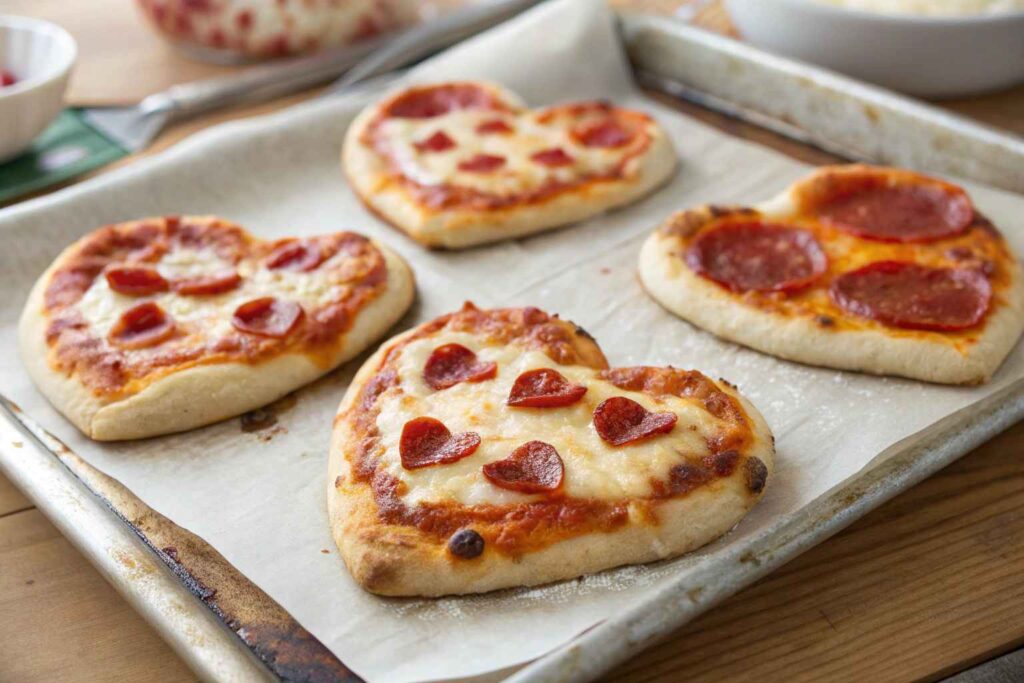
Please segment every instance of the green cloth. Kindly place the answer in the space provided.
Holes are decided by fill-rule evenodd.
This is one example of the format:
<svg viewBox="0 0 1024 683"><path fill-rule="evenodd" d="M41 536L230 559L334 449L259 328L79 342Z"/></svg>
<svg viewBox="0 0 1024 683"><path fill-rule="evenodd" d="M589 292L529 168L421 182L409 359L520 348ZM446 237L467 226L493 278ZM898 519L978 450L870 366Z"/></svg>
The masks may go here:
<svg viewBox="0 0 1024 683"><path fill-rule="evenodd" d="M92 128L83 120L80 109L70 108L63 111L58 117L34 142L26 152L7 162L0 164L0 202L4 202L29 192L41 189L107 164L126 155L127 151Z"/></svg>

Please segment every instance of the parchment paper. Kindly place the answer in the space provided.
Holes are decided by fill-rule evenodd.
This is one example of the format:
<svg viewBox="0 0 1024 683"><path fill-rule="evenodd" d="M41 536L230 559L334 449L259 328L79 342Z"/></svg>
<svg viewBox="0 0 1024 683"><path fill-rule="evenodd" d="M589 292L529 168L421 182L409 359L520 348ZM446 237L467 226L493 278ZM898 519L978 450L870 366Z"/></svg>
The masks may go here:
<svg viewBox="0 0 1024 683"><path fill-rule="evenodd" d="M315 102L271 117L221 126L196 136L160 156L62 192L2 212L0 380L5 392L96 467L121 480L152 507L206 539L362 676L374 681L406 681L469 676L534 659L664 584L666 579L716 561L716 548L743 543L860 470L881 451L1024 377L1024 350L1018 347L989 386L953 388L811 368L781 361L717 340L668 314L642 293L635 275L636 252L648 232L673 210L704 202L753 202L774 194L808 168L771 151L728 137L636 94L608 12L600 0L553 0L519 19L425 63L410 75L417 80L476 77L500 80L537 106L576 98L606 98L653 113L671 133L683 165L671 184L635 206L549 234L456 253L428 252L376 220L360 206L342 179L337 160L343 132L368 95ZM299 393L296 405L279 417L285 430L267 441L241 431L238 419L181 435L107 446L86 440L46 404L21 369L15 346L15 321L32 282L65 244L104 223L163 213L219 213L266 237L354 228L394 246L415 266L420 299L399 329L430 319L471 299L482 306L535 305L574 320L596 335L613 364L672 364L731 379L763 412L778 438L777 472L762 503L728 537L688 557L655 565L627 568L537 589L509 591L480 597L436 600L381 599L363 592L352 583L330 539L325 508L326 452L332 416L358 361ZM1024 198L969 185L977 204L1007 233L1018 252L1024 251Z"/></svg>

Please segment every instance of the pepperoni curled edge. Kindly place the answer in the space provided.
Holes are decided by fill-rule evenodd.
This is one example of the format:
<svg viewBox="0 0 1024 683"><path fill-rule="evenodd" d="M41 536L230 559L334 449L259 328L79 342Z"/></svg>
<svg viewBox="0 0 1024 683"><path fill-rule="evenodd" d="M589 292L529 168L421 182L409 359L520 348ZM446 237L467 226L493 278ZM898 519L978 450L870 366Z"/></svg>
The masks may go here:
<svg viewBox="0 0 1024 683"><path fill-rule="evenodd" d="M826 177L828 182L821 182L819 189L810 191L810 210L822 220L842 230L867 239L890 242L923 242L939 240L960 234L968 228L974 217L972 202L964 190L950 184L915 174L882 169L861 169Z"/></svg>
<svg viewBox="0 0 1024 683"><path fill-rule="evenodd" d="M188 296L212 296L230 291L238 287L241 282L241 277L234 269L218 273L174 280L171 286L176 293Z"/></svg>
<svg viewBox="0 0 1024 683"><path fill-rule="evenodd" d="M455 141L443 131L437 131L432 135L421 141L414 143L414 147L421 152L442 152L456 147Z"/></svg>
<svg viewBox="0 0 1024 683"><path fill-rule="evenodd" d="M593 413L593 422L596 430L602 439L615 447L634 443L654 436L671 432L677 423L677 416L670 412L650 412L637 402L624 397L612 397L599 404Z"/></svg>
<svg viewBox="0 0 1024 683"><path fill-rule="evenodd" d="M263 297L242 304L234 312L231 322L234 327L240 331L259 336L278 339L286 337L297 325L304 314L302 307L297 303L278 299L274 297Z"/></svg>
<svg viewBox="0 0 1024 683"><path fill-rule="evenodd" d="M446 344L435 349L425 363L423 371L424 379L428 386L436 391L443 390L462 382L478 382L494 378L497 373L497 363L480 361L474 352L460 344Z"/></svg>
<svg viewBox="0 0 1024 683"><path fill-rule="evenodd" d="M502 109L501 104L491 92L473 83L449 83L410 89L398 96L385 108L385 115L390 117L422 119L441 116L452 111L470 109Z"/></svg>
<svg viewBox="0 0 1024 683"><path fill-rule="evenodd" d="M612 149L624 146L632 140L633 135L618 122L613 119L609 119L599 122L581 126L573 132L573 137L581 144L587 147Z"/></svg>
<svg viewBox="0 0 1024 683"><path fill-rule="evenodd" d="M809 285L827 269L828 260L821 246L810 232L780 224L746 221L724 224L701 233L693 240L685 255L686 264L697 273L735 292L754 291L796 291Z"/></svg>
<svg viewBox="0 0 1024 683"><path fill-rule="evenodd" d="M555 448L545 442L534 440L517 447L506 459L489 463L481 468L484 475L494 486L523 493L549 493L557 490L561 487L564 476L564 464Z"/></svg>
<svg viewBox="0 0 1024 683"><path fill-rule="evenodd" d="M954 331L973 327L983 320L991 304L992 288L986 276L977 270L960 268L935 268L902 261L880 261L844 274L835 280L830 287L830 296L837 305L852 314L871 319L893 327L937 331Z"/></svg>
<svg viewBox="0 0 1024 683"><path fill-rule="evenodd" d="M459 162L457 166L460 171L478 173L490 173L495 171L502 167L506 164L506 159L501 156L486 154L481 153L463 161Z"/></svg>
<svg viewBox="0 0 1024 683"><path fill-rule="evenodd" d="M405 469L411 470L436 465L449 464L474 454L481 442L479 435L472 432L461 432L453 435L441 421L431 417L420 417L409 421L404 425L400 438L399 448L402 465Z"/></svg>
<svg viewBox="0 0 1024 683"><path fill-rule="evenodd" d="M323 261L323 253L316 243L297 240L286 242L275 250L268 258L266 262L267 268L273 270L288 270L302 272L308 272L317 268Z"/></svg>
<svg viewBox="0 0 1024 683"><path fill-rule="evenodd" d="M576 403L588 392L586 387L569 382L561 373L548 367L523 372L514 382L507 400L507 405L515 407L544 408L564 407Z"/></svg>
<svg viewBox="0 0 1024 683"><path fill-rule="evenodd" d="M174 322L159 305L153 302L145 302L125 311L111 329L108 338L113 345L128 349L139 349L157 345L168 339L173 335L175 328Z"/></svg>
<svg viewBox="0 0 1024 683"><path fill-rule="evenodd" d="M170 288L168 282L156 269L141 267L122 267L109 269L104 275L109 286L113 291L130 296L146 296L166 291Z"/></svg>
<svg viewBox="0 0 1024 683"><path fill-rule="evenodd" d="M559 147L555 147L537 152L531 155L531 160L541 165L554 168L567 166L574 164L574 158Z"/></svg>

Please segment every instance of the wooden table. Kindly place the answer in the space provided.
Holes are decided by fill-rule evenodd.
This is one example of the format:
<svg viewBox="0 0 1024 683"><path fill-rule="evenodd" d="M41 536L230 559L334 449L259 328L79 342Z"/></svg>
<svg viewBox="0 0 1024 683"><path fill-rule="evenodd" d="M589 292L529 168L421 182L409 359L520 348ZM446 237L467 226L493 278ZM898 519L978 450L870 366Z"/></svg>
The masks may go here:
<svg viewBox="0 0 1024 683"><path fill-rule="evenodd" d="M674 634L668 641L621 666L609 679L630 681L709 680L934 680L1024 645L1024 487L1024 423L1018 425ZM181 661L57 531L6 479L0 481L0 680L25 682L120 680L169 682L195 680ZM223 73L226 69L189 62L151 38L126 0L96 0L86 3L51 0L0 0L0 11L44 17L64 24L78 39L82 56L69 95L73 103L130 102L169 84ZM1009 92L945 105L996 125L1024 132L1024 87ZM224 120L266 112L304 99L298 96L272 104L220 113L175 127L162 136L151 152L164 148L199 129ZM827 159L820 152L784 143L785 150L813 162ZM659 10L679 2L672 0L619 0L619 4L641 5ZM751 129L702 114L707 121L751 137ZM708 24L722 26L723 16L712 9L701 18Z"/></svg>

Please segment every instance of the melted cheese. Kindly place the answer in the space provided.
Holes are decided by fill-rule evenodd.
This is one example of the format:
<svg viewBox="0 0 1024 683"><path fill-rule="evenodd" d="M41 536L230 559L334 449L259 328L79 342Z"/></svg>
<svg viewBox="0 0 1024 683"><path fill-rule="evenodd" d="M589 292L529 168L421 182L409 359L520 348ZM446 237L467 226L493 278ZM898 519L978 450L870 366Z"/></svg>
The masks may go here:
<svg viewBox="0 0 1024 683"><path fill-rule="evenodd" d="M98 276L76 306L99 338L106 338L110 330L125 311L145 301L155 301L179 324L188 325L192 331L208 339L220 338L232 331L231 319L236 308L247 301L266 296L272 296L297 302L308 312L341 298L347 285L332 281L328 274L332 263L347 256L341 251L310 273L285 270L269 270L258 261L244 260L234 267L210 249L183 249L169 251L155 267L168 280L185 277L193 277L236 269L243 279L240 285L231 291L211 296L183 296L170 291L153 296L141 297L123 295L110 289L105 276Z"/></svg>
<svg viewBox="0 0 1024 683"><path fill-rule="evenodd" d="M456 111L428 119L392 118L382 121L381 133L388 142L390 151L403 174L421 185L456 185L491 194L503 196L526 193L539 188L550 182L571 183L586 177L612 174L632 145L611 149L586 147L577 143L569 134L569 124L556 118L546 125L539 124L535 113L517 115L477 109ZM459 170L459 164L479 154L498 156L507 160L503 167L486 173ZM558 147L573 158L573 163L558 167L546 166L531 159L533 154ZM415 144L424 141L443 131L456 145L445 151L419 151ZM495 120L502 120L514 129L514 134L480 134L475 131L480 124Z"/></svg>
<svg viewBox="0 0 1024 683"><path fill-rule="evenodd" d="M377 424L385 448L381 467L408 486L404 499L408 504L449 501L465 504L498 504L523 502L537 497L497 488L482 475L482 465L506 458L514 448L530 440L541 440L554 446L565 464L564 492L572 497L610 500L651 495L651 478L664 481L672 467L708 453L706 438L713 435L721 424L697 402L672 396L655 398L644 394L625 391L597 378L596 371L586 367L559 365L543 353L506 345L488 345L472 334L447 332L406 345L397 361L400 386L383 393ZM482 443L475 453L455 463L407 470L401 466L399 439L406 421L426 415L441 420L452 433L471 431L479 434ZM631 445L615 448L602 440L591 423L595 406L611 396L627 396L651 411L673 411L680 419L672 432ZM582 400L568 407L543 409L513 408L504 405L513 383L523 371L545 367L556 369L571 381L589 388ZM461 383L442 391L434 391L425 384L422 373L425 362L436 347L455 342L475 351L481 360L498 363L497 378L477 383Z"/></svg>

